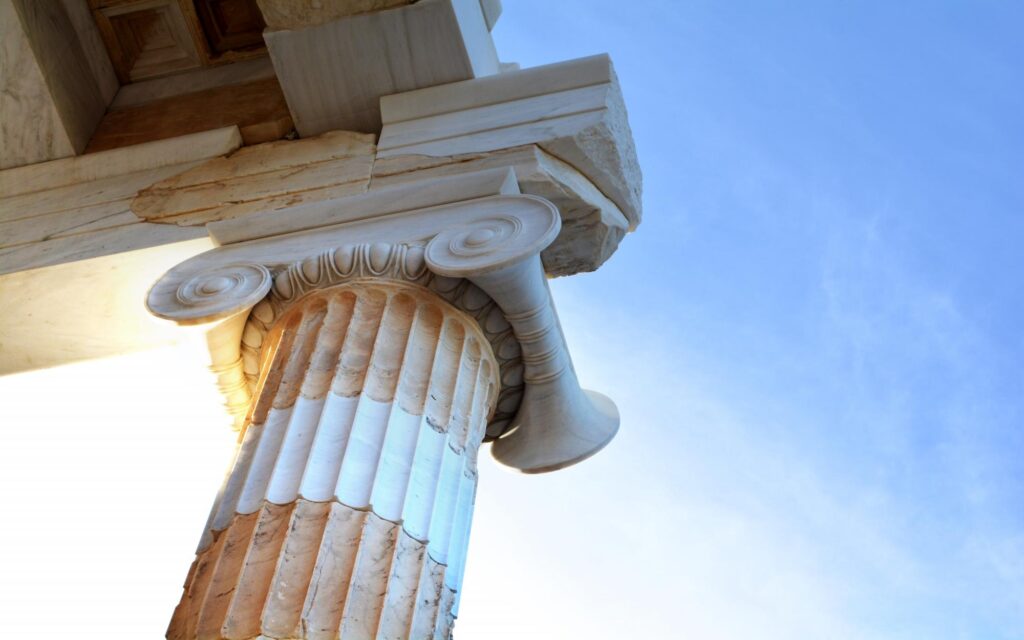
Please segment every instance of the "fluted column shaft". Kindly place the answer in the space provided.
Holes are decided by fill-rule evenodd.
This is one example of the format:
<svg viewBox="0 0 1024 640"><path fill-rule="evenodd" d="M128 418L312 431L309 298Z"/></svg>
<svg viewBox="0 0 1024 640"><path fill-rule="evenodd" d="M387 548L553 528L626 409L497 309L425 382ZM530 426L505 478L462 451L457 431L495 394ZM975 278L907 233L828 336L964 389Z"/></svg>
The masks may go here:
<svg viewBox="0 0 1024 640"><path fill-rule="evenodd" d="M449 638L463 569L477 480L476 457L498 394L498 369L491 347L474 320L431 292L415 285L390 281L363 281L312 291L277 317L263 345L265 364L241 444L212 514L167 633L169 640L248 639L254 638L334 640Z"/></svg>

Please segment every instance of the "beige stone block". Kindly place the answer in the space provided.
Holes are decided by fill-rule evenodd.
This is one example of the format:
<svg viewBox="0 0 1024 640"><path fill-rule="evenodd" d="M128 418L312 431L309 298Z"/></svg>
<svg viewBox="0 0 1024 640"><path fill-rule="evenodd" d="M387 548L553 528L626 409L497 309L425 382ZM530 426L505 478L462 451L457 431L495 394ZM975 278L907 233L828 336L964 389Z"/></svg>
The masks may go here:
<svg viewBox="0 0 1024 640"><path fill-rule="evenodd" d="M152 223L137 222L131 224L66 236L54 237L44 241L18 245L0 249L0 276L108 256L181 243L192 240L205 239L200 247L210 247L205 230L201 228L191 228ZM94 286L105 280L101 275L94 282ZM88 275L94 277L98 274L87 271ZM117 285L117 281L110 281L111 286Z"/></svg>
<svg viewBox="0 0 1024 640"><path fill-rule="evenodd" d="M339 633L340 637L365 638L374 638L384 603L384 597L388 589L390 572L400 526L382 519L371 512L366 520L350 583Z"/></svg>
<svg viewBox="0 0 1024 640"><path fill-rule="evenodd" d="M133 200L132 209L141 219L187 225L194 225L296 206L301 204L360 193L368 187L374 156L373 135L344 132L330 132L314 138L292 141L284 140L244 148L228 157L214 159L146 188Z"/></svg>
<svg viewBox="0 0 1024 640"><path fill-rule="evenodd" d="M206 67L172 75L128 84L120 87L110 106L111 109L123 109L142 105L167 98L223 87L242 85L275 77L273 66L268 56L264 55L256 58L210 67Z"/></svg>
<svg viewBox="0 0 1024 640"><path fill-rule="evenodd" d="M306 595L303 610L303 622L307 640L337 640L343 612L367 513L354 510L338 503L331 503L330 514Z"/></svg>
<svg viewBox="0 0 1024 640"><path fill-rule="evenodd" d="M111 202L97 204L69 210L37 215L27 219L21 219L8 222L0 222L0 247L9 247L48 240L57 238L138 223L138 219L130 209L130 198Z"/></svg>
<svg viewBox="0 0 1024 640"><path fill-rule="evenodd" d="M315 26L341 18L364 13L368 13L412 4L413 0L330 0L326 1L322 0L257 0L268 29L296 29Z"/></svg>
<svg viewBox="0 0 1024 640"><path fill-rule="evenodd" d="M242 219L215 221L208 225L211 235L218 244L229 244L303 230L307 230L370 217L380 217L411 210L493 195L518 193L514 173L505 167L478 172L469 172L446 176L438 175L427 180L398 183L347 197L338 197L293 207L286 213L270 210L249 215Z"/></svg>
<svg viewBox="0 0 1024 640"><path fill-rule="evenodd" d="M629 228L629 224L619 207L602 193L588 178L571 166L533 144L506 150L451 156L400 155L381 158L376 161L370 191L460 175L468 172L493 170L504 167L513 168L521 192L546 198L558 208L562 218L562 228L557 239L542 254L546 272L554 277L595 270L612 255Z"/></svg>
<svg viewBox="0 0 1024 640"><path fill-rule="evenodd" d="M65 187L74 184L101 180L112 177L212 158L233 152L241 146L242 140L237 127L230 126L191 134L63 159L0 171L0 198Z"/></svg>
<svg viewBox="0 0 1024 640"><path fill-rule="evenodd" d="M114 176L93 181L77 183L61 187L0 199L0 222L29 219L38 216L64 211L71 211L100 204L116 202L135 197L139 192L163 180L196 166L198 162L187 162L177 165L167 166Z"/></svg>
<svg viewBox="0 0 1024 640"><path fill-rule="evenodd" d="M493 151L534 144L578 170L619 207L633 228L641 219L641 175L619 85L609 58L603 55L391 95L380 99L383 125L377 153L381 159L399 156L456 156Z"/></svg>
<svg viewBox="0 0 1024 640"><path fill-rule="evenodd" d="M309 27L266 31L264 36L297 130L305 137L336 129L377 132L381 126L379 99L384 95L496 73L500 70L497 56L479 0L422 0L406 6L343 17Z"/></svg>
<svg viewBox="0 0 1024 640"><path fill-rule="evenodd" d="M64 4L58 1L0 0L0 140L0 169L16 167L73 155L84 150L109 101L109 79L100 63L91 64L86 51L93 51L89 42L84 46ZM75 21L81 20L81 15L76 12Z"/></svg>
<svg viewBox="0 0 1024 640"><path fill-rule="evenodd" d="M325 533L332 504L299 501L293 511L290 526L291 533L285 542L262 616L262 631L273 637L285 638L298 637L301 633L301 619L307 590L298 587L311 584L319 550Z"/></svg>
<svg viewBox="0 0 1024 640"><path fill-rule="evenodd" d="M13 0L0 0L0 114L0 170L73 155L76 151L75 144L65 129L56 103L46 83L44 72L35 55Z"/></svg>
<svg viewBox="0 0 1024 640"><path fill-rule="evenodd" d="M408 535L404 530L400 529L397 543L376 637L379 640L406 640L411 637L409 633L418 604L418 590L427 546Z"/></svg>

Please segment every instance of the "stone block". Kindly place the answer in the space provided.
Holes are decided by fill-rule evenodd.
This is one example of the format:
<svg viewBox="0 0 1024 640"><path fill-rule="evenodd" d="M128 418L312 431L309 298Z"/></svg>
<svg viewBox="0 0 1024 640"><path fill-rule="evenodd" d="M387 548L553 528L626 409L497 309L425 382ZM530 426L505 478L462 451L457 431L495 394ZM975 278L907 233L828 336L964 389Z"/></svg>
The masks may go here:
<svg viewBox="0 0 1024 640"><path fill-rule="evenodd" d="M499 62L479 0L422 0L415 4L343 17L314 26L284 30L267 30L264 36L298 131L303 137L338 129L377 133L380 128L379 98L385 95L498 73Z"/></svg>
<svg viewBox="0 0 1024 640"><path fill-rule="evenodd" d="M506 150L456 156L394 156L377 159L370 191L397 185L444 179L476 171L492 170L505 167L514 169L520 192L545 198L557 207L562 219L561 230L555 242L541 253L545 269L549 276L562 276L597 270L613 253L629 228L629 223L617 205L603 194L588 178L571 166L533 144Z"/></svg>
<svg viewBox="0 0 1024 640"><path fill-rule="evenodd" d="M448 157L495 151L533 144L579 171L619 207L633 229L641 219L641 175L622 96L609 56L603 55L386 96L381 101L383 128L377 148L380 160L404 156Z"/></svg>
<svg viewBox="0 0 1024 640"><path fill-rule="evenodd" d="M294 207L304 203L319 201L364 192L369 183L375 148L372 135L338 131L312 138L293 141L283 140L243 148L228 157L216 158L146 188L133 200L132 209L141 219L187 225L194 225Z"/></svg>

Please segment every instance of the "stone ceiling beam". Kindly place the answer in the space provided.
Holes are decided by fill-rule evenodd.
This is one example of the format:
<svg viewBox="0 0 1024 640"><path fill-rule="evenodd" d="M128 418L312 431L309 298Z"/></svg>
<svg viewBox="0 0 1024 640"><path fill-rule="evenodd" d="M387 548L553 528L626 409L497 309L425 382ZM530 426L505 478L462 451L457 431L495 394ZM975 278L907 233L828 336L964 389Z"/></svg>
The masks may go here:
<svg viewBox="0 0 1024 640"><path fill-rule="evenodd" d="M609 56L600 55L386 96L381 99L383 127L378 145L378 158L383 164L404 157L429 157L459 161L477 154L534 144L582 173L619 207L633 229L640 221L642 179L622 94Z"/></svg>
<svg viewBox="0 0 1024 640"><path fill-rule="evenodd" d="M83 151L118 86L109 62L90 37L95 35L96 26L81 16L77 6L70 16L63 3L56 1L0 0L0 170L71 156Z"/></svg>
<svg viewBox="0 0 1024 640"><path fill-rule="evenodd" d="M499 62L479 0L422 0L412 5L342 17L317 25L288 29L267 29L264 37L298 132L304 137L335 129L377 133L381 126L379 100L381 96L498 73Z"/></svg>

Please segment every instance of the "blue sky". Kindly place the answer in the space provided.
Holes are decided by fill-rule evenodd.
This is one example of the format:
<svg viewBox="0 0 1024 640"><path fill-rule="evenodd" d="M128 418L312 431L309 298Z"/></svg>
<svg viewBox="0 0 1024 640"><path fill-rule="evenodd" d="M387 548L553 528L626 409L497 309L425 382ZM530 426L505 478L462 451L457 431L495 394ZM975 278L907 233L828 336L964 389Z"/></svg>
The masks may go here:
<svg viewBox="0 0 1024 640"><path fill-rule="evenodd" d="M463 638L1024 638L1024 255L1024 37L1024 5L1010 2L660 2L508 0L495 34L501 58L530 66L608 51L620 75L645 176L645 221L601 271L552 283L582 382L616 397L623 417L622 431L607 451L576 468L542 477L522 477L485 465L458 629Z"/></svg>

